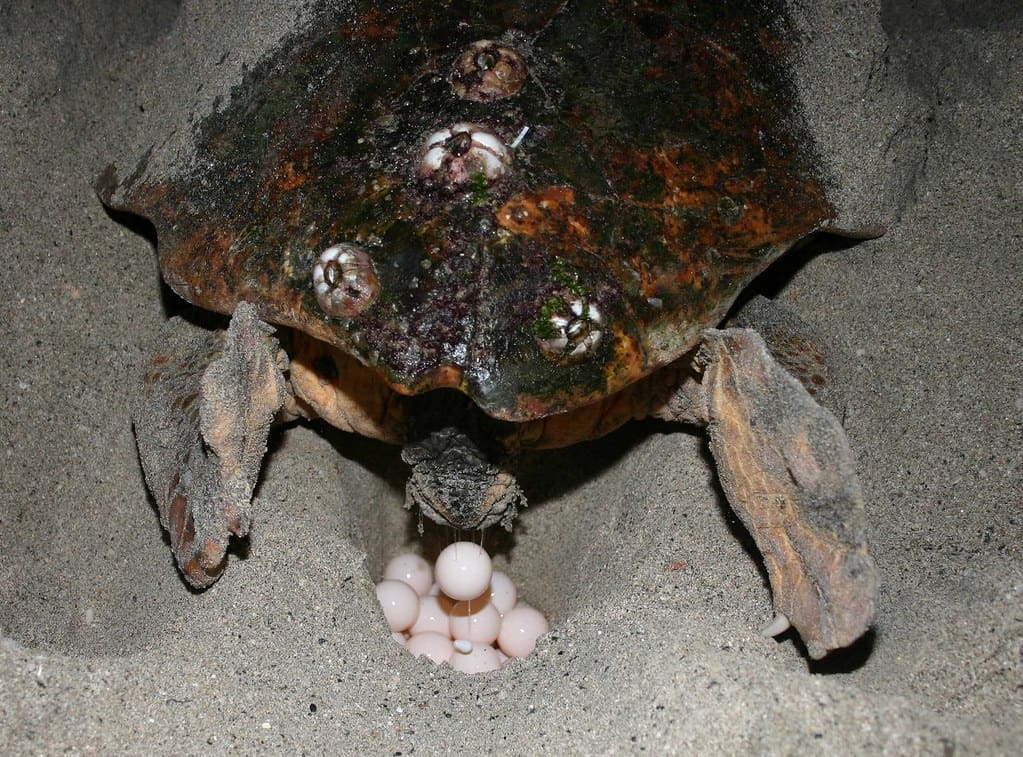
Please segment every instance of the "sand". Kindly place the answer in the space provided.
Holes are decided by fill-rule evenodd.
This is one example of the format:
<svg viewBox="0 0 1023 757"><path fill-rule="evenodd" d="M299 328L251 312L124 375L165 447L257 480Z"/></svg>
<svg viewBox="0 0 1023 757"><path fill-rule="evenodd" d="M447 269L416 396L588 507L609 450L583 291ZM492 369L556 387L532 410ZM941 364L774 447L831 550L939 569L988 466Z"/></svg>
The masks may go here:
<svg viewBox="0 0 1023 757"><path fill-rule="evenodd" d="M167 313L151 245L106 215L90 186L108 161L127 161L175 127L168 149L187 149L188 116L206 112L264 52L308 17L301 2L265 4L249 0L43 3L10 0L0 7L0 319L4 327L0 494L0 753L265 751L396 754L452 752L1004 753L1023 751L1023 299L1022 13L1013 1L792 4L803 47L796 76L846 224L885 223L885 236L784 265L761 283L836 344L836 370L849 406L844 420L868 497L873 551L882 579L876 626L862 643L821 663L810 663L793 634L766 641L758 633L772 612L765 572L721 496L703 439L661 424L637 424L582 448L539 456L525 481L532 503L513 536L487 541L533 603L552 614L553 630L533 656L496 674L470 677L409 658L386 634L371 588L387 556L415 540L414 518L400 509L405 469L394 449L307 425L275 437L258 495L250 550L206 593L191 593L178 576L141 477L130 426L129 401Z"/></svg>

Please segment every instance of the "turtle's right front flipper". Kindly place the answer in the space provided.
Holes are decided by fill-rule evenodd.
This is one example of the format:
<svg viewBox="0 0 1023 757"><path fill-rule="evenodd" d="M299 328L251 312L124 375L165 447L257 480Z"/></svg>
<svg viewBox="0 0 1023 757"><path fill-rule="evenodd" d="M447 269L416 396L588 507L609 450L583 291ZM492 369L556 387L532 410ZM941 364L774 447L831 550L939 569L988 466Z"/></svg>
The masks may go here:
<svg viewBox="0 0 1023 757"><path fill-rule="evenodd" d="M209 332L176 318L168 324L167 342L153 359L143 380L143 391L133 413L136 438L146 481L158 505L162 525L168 530L175 559L189 584L202 589L216 581L226 565L226 551L231 534L244 537L250 525L250 501L265 450L271 422L284 403L287 389L282 371L287 364L270 327L260 321L252 305L239 303L227 331Z"/></svg>

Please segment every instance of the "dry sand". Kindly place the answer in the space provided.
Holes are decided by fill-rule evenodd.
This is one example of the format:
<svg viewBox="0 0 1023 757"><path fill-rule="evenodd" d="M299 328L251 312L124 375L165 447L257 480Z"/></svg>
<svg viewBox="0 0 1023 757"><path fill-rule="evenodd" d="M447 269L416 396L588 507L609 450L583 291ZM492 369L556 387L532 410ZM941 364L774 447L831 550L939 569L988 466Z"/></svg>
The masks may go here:
<svg viewBox="0 0 1023 757"><path fill-rule="evenodd" d="M1023 14L1014 0L793 4L804 47L798 74L815 136L825 150L848 223L885 222L886 236L782 268L766 284L839 346L837 371L848 401L846 424L869 502L873 550L883 579L875 633L849 652L812 666L791 634L772 642L757 635L772 608L764 572L724 504L701 438L660 425L638 424L584 448L543 456L528 481L532 502L513 538L493 541L531 600L554 615L554 630L532 657L495 674L469 677L410 658L385 634L370 582L386 556L415 535L401 503L403 467L395 450L311 427L293 428L276 441L260 488L250 557L235 560L222 581L201 595L187 590L177 574L141 478L130 428L129 399L166 314L150 244L107 217L89 186L106 163L144 150L172 123L186 136L188 114L205 112L271 44L303 23L303 5L246 0L41 3L8 0L0 6L0 323L4 324L0 491L0 753L265 751L403 754L440 752L1019 753L1023 748L1023 439L1023 147Z"/></svg>

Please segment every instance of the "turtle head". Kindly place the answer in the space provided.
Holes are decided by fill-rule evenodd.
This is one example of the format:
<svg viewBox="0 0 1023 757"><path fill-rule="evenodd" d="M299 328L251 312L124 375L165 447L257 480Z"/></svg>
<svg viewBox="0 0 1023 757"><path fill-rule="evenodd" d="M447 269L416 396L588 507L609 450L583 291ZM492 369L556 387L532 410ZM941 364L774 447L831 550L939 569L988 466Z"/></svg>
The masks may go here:
<svg viewBox="0 0 1023 757"><path fill-rule="evenodd" d="M402 459L413 468L406 487L406 507L416 506L433 521L463 530L482 529L500 523L508 530L520 504L525 505L525 498L513 475L490 461L485 454L467 434L453 427L446 427L430 433L418 441L407 444L402 450Z"/></svg>

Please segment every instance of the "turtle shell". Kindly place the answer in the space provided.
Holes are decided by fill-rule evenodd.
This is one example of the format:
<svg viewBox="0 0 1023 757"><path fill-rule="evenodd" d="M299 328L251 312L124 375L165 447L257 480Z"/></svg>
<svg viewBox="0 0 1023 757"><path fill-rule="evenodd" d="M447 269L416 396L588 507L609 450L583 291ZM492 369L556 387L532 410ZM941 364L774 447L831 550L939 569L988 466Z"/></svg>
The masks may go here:
<svg viewBox="0 0 1023 757"><path fill-rule="evenodd" d="M495 418L521 420L568 410L611 394L692 349L702 329L719 321L742 289L776 257L833 217L783 64L791 49L780 8L738 0L681 3L551 2L432 2L358 3L354 12L326 11L247 74L225 105L196 125L194 161L170 179L152 175L145 161L118 186L110 173L100 187L108 205L148 217L156 227L162 274L176 293L197 306L230 314L239 300L253 302L265 320L298 329L356 356L402 394L455 386Z"/></svg>

